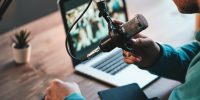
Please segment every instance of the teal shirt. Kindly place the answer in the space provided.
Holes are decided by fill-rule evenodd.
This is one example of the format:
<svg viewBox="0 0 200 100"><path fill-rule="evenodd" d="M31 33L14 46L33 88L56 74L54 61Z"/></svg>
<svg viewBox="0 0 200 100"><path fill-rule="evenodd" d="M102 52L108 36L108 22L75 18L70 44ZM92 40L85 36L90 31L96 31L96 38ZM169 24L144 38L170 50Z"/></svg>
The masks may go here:
<svg viewBox="0 0 200 100"><path fill-rule="evenodd" d="M183 84L175 88L171 94L169 98L171 100L200 100L200 53L198 53L198 55L194 58L190 64L189 68L188 68L186 76L185 81Z"/></svg>
<svg viewBox="0 0 200 100"><path fill-rule="evenodd" d="M64 98L66 99L63 100L86 100L83 96L78 93L73 93L68 96Z"/></svg>
<svg viewBox="0 0 200 100"><path fill-rule="evenodd" d="M200 48L198 43L197 42L193 42L189 44L187 44L179 48L173 48L172 46L164 44L165 45L160 45L161 50L161 54L162 54L160 59L153 65L148 69L151 73L164 77L172 79L177 80L183 83L185 82L186 72L187 74L188 67L193 58L198 54Z"/></svg>
<svg viewBox="0 0 200 100"><path fill-rule="evenodd" d="M172 79L182 82L182 84L176 87L172 92L169 98L169 100L200 100L200 49L199 42L195 42L188 44L176 49L168 45L160 45L162 53L162 55L158 62L148 69L149 71L158 75L161 76ZM195 36L197 41L200 41L200 30Z"/></svg>
<svg viewBox="0 0 200 100"><path fill-rule="evenodd" d="M200 81L200 55L199 50L200 52L200 47L198 43L197 42L193 42L193 43L188 44L176 49L168 45L160 45L160 46L162 50L162 55L158 62L148 69L150 72L163 77L176 80L182 82L182 84L175 88L172 92L169 98L169 100L200 100L200 94L199 96L200 90Z"/></svg>

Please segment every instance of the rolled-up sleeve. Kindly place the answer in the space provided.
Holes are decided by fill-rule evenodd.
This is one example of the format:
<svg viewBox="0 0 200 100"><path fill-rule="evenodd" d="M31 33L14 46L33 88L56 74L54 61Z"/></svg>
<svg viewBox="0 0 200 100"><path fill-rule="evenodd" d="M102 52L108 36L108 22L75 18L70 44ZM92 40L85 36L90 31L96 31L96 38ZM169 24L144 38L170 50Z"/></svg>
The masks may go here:
<svg viewBox="0 0 200 100"><path fill-rule="evenodd" d="M161 55L158 61L149 68L147 70L154 74L164 77L180 81L180 82L184 82L185 81L185 77L189 64L191 61L199 51L199 44L196 42L192 42L192 43L182 46L179 48L173 48L172 46L164 44L165 45L160 45L159 43L162 53L161 51Z"/></svg>

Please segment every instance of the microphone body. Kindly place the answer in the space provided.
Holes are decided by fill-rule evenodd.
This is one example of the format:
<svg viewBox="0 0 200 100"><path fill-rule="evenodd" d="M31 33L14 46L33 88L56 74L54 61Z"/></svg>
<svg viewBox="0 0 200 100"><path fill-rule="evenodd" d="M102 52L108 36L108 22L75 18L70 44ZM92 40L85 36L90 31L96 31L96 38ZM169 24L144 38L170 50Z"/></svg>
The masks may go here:
<svg viewBox="0 0 200 100"><path fill-rule="evenodd" d="M112 50L116 47L122 48L122 49L126 50L131 51L131 38L135 35L139 33L143 30L147 28L148 26L148 24L144 16L139 14L137 14L136 17L135 17L121 26L119 27L118 28L118 29L113 31L113 30L110 31L110 35L105 38L101 41L99 46L102 51L104 52L108 52Z"/></svg>

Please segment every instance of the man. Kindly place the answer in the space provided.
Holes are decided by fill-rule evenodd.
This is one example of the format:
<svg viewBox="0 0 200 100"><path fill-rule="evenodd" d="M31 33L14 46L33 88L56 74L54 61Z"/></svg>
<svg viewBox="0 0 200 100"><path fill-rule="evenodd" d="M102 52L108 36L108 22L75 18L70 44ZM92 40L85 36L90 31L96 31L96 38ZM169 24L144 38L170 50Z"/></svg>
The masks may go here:
<svg viewBox="0 0 200 100"><path fill-rule="evenodd" d="M198 42L193 42L189 44L187 44L179 48L173 48L172 46L168 45L162 45L155 42L149 38L141 34L139 34L134 37L133 37L132 41L134 49L134 52L131 52L123 51L124 59L125 62L129 64L134 64L138 65L139 68L145 69L151 72L160 76L180 81L182 84L174 89L171 94L169 98L171 100L200 100L200 94L199 96L200 90L200 55L199 50L200 52L200 47ZM77 89L77 85L74 84L74 85L60 81L59 82L58 80L53 82L50 86L47 91L46 98L46 100L63 100L64 96L66 100L84 100L84 98L82 97ZM177 6L178 10L182 13L199 13L200 11L200 0L173 0ZM196 35L196 39L200 42L200 33L199 31ZM52 98L56 97L57 95L57 98L60 96L63 99L51 99ZM55 83L59 83L57 85L53 86L51 85ZM121 24L123 24L119 22L115 23ZM54 91L54 95L53 93L52 91Z"/></svg>

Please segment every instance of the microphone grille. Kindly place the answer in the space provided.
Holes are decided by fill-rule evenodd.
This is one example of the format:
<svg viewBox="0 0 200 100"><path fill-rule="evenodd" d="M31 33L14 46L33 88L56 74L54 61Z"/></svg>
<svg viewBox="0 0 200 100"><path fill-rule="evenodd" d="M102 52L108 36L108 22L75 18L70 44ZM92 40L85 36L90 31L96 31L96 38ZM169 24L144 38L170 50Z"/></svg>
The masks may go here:
<svg viewBox="0 0 200 100"><path fill-rule="evenodd" d="M143 15L139 14L137 14L136 17L138 21L138 24L143 30L147 28L148 27L148 23L146 19Z"/></svg>
<svg viewBox="0 0 200 100"><path fill-rule="evenodd" d="M123 24L122 28L123 32L128 33L127 37L131 37L140 32L148 27L148 23L144 16L140 14L137 14L135 17L124 24Z"/></svg>

